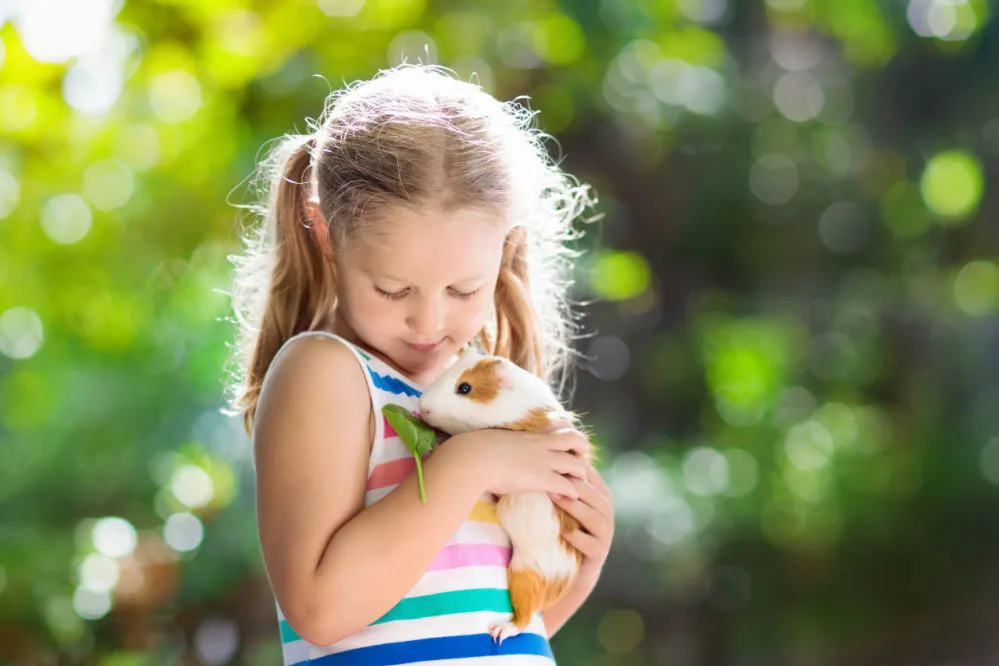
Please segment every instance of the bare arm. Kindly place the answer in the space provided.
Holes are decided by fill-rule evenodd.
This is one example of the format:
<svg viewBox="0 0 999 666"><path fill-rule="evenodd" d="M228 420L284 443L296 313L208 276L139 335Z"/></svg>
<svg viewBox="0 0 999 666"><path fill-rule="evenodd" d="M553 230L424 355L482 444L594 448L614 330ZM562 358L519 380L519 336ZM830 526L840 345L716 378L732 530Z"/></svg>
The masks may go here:
<svg viewBox="0 0 999 666"><path fill-rule="evenodd" d="M293 629L310 643L330 644L366 626L388 611L415 583L467 515L485 488L467 447L441 447L426 463L424 472L429 501L422 505L413 476L367 510L363 509L370 445L368 425L372 410L363 371L349 350L333 340L305 339L287 349L277 361L260 400L254 434L258 500L258 524L265 563L276 598Z"/></svg>
<svg viewBox="0 0 999 666"><path fill-rule="evenodd" d="M592 590L581 587L573 587L559 601L543 611L542 615L546 630L549 637L553 636L575 613L587 599Z"/></svg>

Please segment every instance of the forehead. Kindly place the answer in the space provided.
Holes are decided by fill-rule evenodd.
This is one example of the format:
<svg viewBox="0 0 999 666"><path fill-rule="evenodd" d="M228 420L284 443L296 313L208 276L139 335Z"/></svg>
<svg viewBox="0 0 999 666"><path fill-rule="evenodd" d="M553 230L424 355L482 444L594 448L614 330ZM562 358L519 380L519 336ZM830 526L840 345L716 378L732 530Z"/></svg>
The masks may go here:
<svg viewBox="0 0 999 666"><path fill-rule="evenodd" d="M502 218L492 212L476 209L458 209L450 211L422 211L401 207L393 207L358 238L348 241L348 261L374 276L410 282L416 282L438 278L446 280L468 278L484 274L500 257L508 226Z"/></svg>

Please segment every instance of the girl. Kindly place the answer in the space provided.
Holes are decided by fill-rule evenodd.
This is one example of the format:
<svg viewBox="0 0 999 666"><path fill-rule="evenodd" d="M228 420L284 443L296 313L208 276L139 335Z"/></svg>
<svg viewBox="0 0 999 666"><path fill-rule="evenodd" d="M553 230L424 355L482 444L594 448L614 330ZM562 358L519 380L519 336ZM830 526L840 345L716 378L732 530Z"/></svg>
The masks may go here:
<svg viewBox="0 0 999 666"><path fill-rule="evenodd" d="M468 343L506 357L552 382L565 378L570 330L564 241L571 238L571 223L589 202L586 192L549 161L527 110L499 101L436 67L404 65L332 94L324 116L309 135L287 137L262 165L271 184L263 229L250 237L245 255L237 263L235 305L241 326L242 375L236 400L254 443L259 534L267 573L276 599L285 664L410 664L462 658L461 664L553 664L548 639L590 595L607 555L613 531L613 512L608 488L582 456L590 444L572 428L541 435L488 430L450 438L428 458L424 471L427 503L420 503L411 454L382 416L381 407L392 401L415 411L420 393ZM524 633L496 643L488 628L512 617L506 578L511 543L494 516L496 494L547 490L583 527L565 537L585 555L575 586L555 605L538 615Z"/></svg>

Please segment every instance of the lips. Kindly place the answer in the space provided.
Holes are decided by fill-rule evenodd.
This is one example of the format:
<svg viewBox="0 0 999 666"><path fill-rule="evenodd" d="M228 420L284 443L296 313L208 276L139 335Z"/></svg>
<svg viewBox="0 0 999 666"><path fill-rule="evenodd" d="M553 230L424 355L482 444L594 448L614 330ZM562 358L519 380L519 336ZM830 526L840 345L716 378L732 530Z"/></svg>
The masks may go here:
<svg viewBox="0 0 999 666"><path fill-rule="evenodd" d="M420 344L407 343L407 345L417 351L422 352L428 352L432 351L438 347L444 341L442 340L433 343L420 345Z"/></svg>

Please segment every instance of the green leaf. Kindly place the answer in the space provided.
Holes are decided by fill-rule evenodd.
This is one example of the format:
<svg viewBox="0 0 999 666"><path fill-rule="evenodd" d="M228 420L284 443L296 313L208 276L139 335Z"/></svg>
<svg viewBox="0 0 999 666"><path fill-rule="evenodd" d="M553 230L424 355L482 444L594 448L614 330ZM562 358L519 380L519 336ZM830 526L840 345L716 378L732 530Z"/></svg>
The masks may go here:
<svg viewBox="0 0 999 666"><path fill-rule="evenodd" d="M390 404L383 407L382 411L389 422L412 452L421 456L431 451L437 440L437 433L433 428L401 406Z"/></svg>
<svg viewBox="0 0 999 666"><path fill-rule="evenodd" d="M389 424L394 428L409 450L413 453L416 465L421 501L426 502L426 497L422 469L422 456L430 451L436 443L437 439L436 431L420 419L401 406L393 404L383 406L382 411Z"/></svg>

